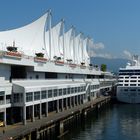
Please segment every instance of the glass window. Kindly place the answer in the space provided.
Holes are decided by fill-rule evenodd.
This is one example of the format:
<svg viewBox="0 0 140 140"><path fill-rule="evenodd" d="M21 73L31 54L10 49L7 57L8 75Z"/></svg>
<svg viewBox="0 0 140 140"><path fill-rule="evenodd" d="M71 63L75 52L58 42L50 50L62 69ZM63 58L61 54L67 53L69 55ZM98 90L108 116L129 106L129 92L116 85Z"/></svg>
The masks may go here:
<svg viewBox="0 0 140 140"><path fill-rule="evenodd" d="M64 88L63 91L63 95L66 95L66 88Z"/></svg>
<svg viewBox="0 0 140 140"><path fill-rule="evenodd" d="M78 92L80 92L80 87L78 87Z"/></svg>
<svg viewBox="0 0 140 140"><path fill-rule="evenodd" d="M70 93L70 88L67 89L68 93L69 95Z"/></svg>
<svg viewBox="0 0 140 140"><path fill-rule="evenodd" d="M54 97L58 96L57 95L57 89L54 89Z"/></svg>
<svg viewBox="0 0 140 140"><path fill-rule="evenodd" d="M41 98L44 99L48 96L46 96L46 91L44 90L42 91L41 92Z"/></svg>
<svg viewBox="0 0 140 140"><path fill-rule="evenodd" d="M48 90L48 98L51 98L52 96L52 90Z"/></svg>
<svg viewBox="0 0 140 140"><path fill-rule="evenodd" d="M59 96L62 96L62 89L59 89Z"/></svg>
<svg viewBox="0 0 140 140"><path fill-rule="evenodd" d="M34 101L33 100L33 93L32 92L28 92L27 94L26 92L26 102Z"/></svg>
<svg viewBox="0 0 140 140"><path fill-rule="evenodd" d="M75 87L75 93L77 93L77 87Z"/></svg>
<svg viewBox="0 0 140 140"><path fill-rule="evenodd" d="M71 88L71 93L74 93L74 88Z"/></svg>
<svg viewBox="0 0 140 140"><path fill-rule="evenodd" d="M34 92L34 100L40 100L40 92L38 91L36 92Z"/></svg>

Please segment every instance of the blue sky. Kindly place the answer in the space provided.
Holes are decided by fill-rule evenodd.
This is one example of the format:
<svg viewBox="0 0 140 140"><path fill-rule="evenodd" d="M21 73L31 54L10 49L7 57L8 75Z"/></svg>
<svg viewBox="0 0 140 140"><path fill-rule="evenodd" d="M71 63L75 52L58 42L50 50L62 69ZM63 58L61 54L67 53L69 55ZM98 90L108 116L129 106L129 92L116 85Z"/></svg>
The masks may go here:
<svg viewBox="0 0 140 140"><path fill-rule="evenodd" d="M52 20L53 25L63 18L65 19L66 29L70 28L72 24L75 26L78 32L84 32L85 36L89 35L92 39L93 38L97 49L94 50L93 54L96 56L102 56L111 58L112 57L124 57L124 55L129 58L130 53L135 54L140 54L140 0L0 0L0 30L5 30L19 27L29 23L42 15L49 9L51 9L53 17Z"/></svg>

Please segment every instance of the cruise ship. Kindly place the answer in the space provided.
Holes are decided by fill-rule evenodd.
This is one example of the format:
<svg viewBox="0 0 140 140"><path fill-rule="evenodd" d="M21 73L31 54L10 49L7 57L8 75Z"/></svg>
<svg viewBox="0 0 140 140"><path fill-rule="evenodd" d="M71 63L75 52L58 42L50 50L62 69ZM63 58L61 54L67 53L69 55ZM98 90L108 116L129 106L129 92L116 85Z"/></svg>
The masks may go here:
<svg viewBox="0 0 140 140"><path fill-rule="evenodd" d="M140 103L140 64L139 57L135 55L132 60L131 63L127 63L126 67L124 68L120 68L119 73L118 83L117 90L117 99L122 102L129 103Z"/></svg>
<svg viewBox="0 0 140 140"><path fill-rule="evenodd" d="M4 31L0 31L0 100L0 121L3 122L4 126L11 124L21 122L25 125L30 121L34 122L36 119L40 119L43 117L47 117L50 113L55 112L59 112L76 106L82 104L100 97L102 93L110 91L112 87L116 80L113 78L113 74L109 72L103 72L97 67L90 63L90 58L88 53L89 49L87 49L92 43L91 39L87 38L82 33L76 34L75 27L71 27L68 31L64 31L64 20L62 20L52 27L51 11L49 11L35 21L24 26L19 28Z"/></svg>

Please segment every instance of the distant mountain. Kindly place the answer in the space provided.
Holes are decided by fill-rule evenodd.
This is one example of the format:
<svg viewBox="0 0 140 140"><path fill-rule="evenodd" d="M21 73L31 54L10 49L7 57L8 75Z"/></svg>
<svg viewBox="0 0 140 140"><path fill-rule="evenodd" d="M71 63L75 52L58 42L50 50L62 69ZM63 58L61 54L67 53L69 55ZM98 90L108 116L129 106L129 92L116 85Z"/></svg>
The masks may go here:
<svg viewBox="0 0 140 140"><path fill-rule="evenodd" d="M99 57L92 57L91 59L91 63L96 64L100 66L102 64L106 64L107 66L107 70L115 73L118 72L119 68L121 67L125 67L127 63L129 60L125 59L118 58L114 59L110 59Z"/></svg>

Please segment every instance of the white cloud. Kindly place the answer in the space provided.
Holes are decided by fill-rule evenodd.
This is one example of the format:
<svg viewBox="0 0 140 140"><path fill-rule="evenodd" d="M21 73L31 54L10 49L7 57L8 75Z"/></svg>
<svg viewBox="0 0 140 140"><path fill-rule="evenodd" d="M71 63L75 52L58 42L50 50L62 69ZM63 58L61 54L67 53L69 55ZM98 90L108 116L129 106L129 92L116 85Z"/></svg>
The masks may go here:
<svg viewBox="0 0 140 140"><path fill-rule="evenodd" d="M97 50L100 49L104 49L105 47L103 43L101 42L97 43L94 43L93 45L93 49Z"/></svg>
<svg viewBox="0 0 140 140"><path fill-rule="evenodd" d="M132 59L132 55L129 51L125 50L123 52L125 58L132 60L130 59Z"/></svg>
<svg viewBox="0 0 140 140"><path fill-rule="evenodd" d="M106 53L98 53L94 51L91 51L90 54L91 57L101 57L109 59L116 58L111 55L112 54Z"/></svg>

